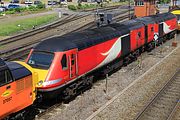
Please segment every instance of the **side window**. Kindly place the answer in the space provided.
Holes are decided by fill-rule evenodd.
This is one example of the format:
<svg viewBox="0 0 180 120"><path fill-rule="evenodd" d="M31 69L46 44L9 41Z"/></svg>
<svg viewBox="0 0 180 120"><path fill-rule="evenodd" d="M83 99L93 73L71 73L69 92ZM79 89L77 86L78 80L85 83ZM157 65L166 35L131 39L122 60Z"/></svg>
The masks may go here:
<svg viewBox="0 0 180 120"><path fill-rule="evenodd" d="M10 73L9 70L3 70L5 71L0 71L0 86L4 85L8 83L12 82L12 78Z"/></svg>
<svg viewBox="0 0 180 120"><path fill-rule="evenodd" d="M12 82L12 77L9 70L6 70L5 73L6 78L6 82L9 82L7 83Z"/></svg>
<svg viewBox="0 0 180 120"><path fill-rule="evenodd" d="M135 5L138 6L143 6L144 5L144 1L140 0L139 0L135 2Z"/></svg>
<svg viewBox="0 0 180 120"><path fill-rule="evenodd" d="M67 59L66 54L64 54L61 60L62 70L66 70L67 68Z"/></svg>
<svg viewBox="0 0 180 120"><path fill-rule="evenodd" d="M74 65L75 63L75 54L71 54L71 65Z"/></svg>
<svg viewBox="0 0 180 120"><path fill-rule="evenodd" d="M154 32L154 28L152 26L151 28L151 32Z"/></svg>
<svg viewBox="0 0 180 120"><path fill-rule="evenodd" d="M6 82L5 75L5 71L0 71L0 86L4 85Z"/></svg>
<svg viewBox="0 0 180 120"><path fill-rule="evenodd" d="M138 32L138 36L140 39L141 36L141 32Z"/></svg>
<svg viewBox="0 0 180 120"><path fill-rule="evenodd" d="M138 32L137 35L136 40L137 38L137 40L141 38L141 32Z"/></svg>

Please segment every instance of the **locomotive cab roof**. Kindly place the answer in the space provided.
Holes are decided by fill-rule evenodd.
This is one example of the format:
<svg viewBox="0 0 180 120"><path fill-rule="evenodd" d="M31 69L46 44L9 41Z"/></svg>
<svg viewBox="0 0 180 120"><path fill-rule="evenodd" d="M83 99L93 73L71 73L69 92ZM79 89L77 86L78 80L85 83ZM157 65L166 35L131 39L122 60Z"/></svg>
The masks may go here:
<svg viewBox="0 0 180 120"><path fill-rule="evenodd" d="M114 25L110 25L99 28L91 29L79 32L68 34L62 36L58 36L50 38L47 39L43 41L34 48L35 51L39 51L54 52L66 51L71 49L78 48L78 50L81 50L92 46L114 38L119 36L124 35L129 33L129 29L124 25L116 24Z"/></svg>
<svg viewBox="0 0 180 120"><path fill-rule="evenodd" d="M144 26L143 23L139 22L135 20L130 20L120 23L121 25L125 25L130 31L136 29L140 28Z"/></svg>
<svg viewBox="0 0 180 120"><path fill-rule="evenodd" d="M177 17L173 14L169 12L163 14L159 14L157 15L165 20L170 20L174 18L175 18Z"/></svg>
<svg viewBox="0 0 180 120"><path fill-rule="evenodd" d="M176 16L169 12L161 14L160 14L149 16L152 17L154 20L155 21L158 23L163 22L167 20L172 20L170 19L176 18Z"/></svg>
<svg viewBox="0 0 180 120"><path fill-rule="evenodd" d="M135 20L139 22L142 22L144 25L153 24L155 23L154 19L150 17L144 17L140 18L136 18Z"/></svg>

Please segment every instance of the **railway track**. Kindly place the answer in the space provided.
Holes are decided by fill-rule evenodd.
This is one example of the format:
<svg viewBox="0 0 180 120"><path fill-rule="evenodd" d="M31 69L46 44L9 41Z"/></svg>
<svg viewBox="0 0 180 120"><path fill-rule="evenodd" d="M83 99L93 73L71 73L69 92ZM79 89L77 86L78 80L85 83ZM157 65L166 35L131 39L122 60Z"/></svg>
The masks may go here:
<svg viewBox="0 0 180 120"><path fill-rule="evenodd" d="M17 47L15 47L9 50L1 51L0 54L1 58L4 58L2 59L10 61L15 60L24 60L24 59L28 54L30 50L31 49L42 40L38 40L36 41L32 41L31 43L31 41L26 44L21 45ZM71 31L72 32L83 30L90 28L92 28L96 26L94 23L94 22L95 21L91 22L75 30ZM128 17L128 15L126 15L118 17L118 14L115 18L116 21L116 18L119 22L120 21L124 19L127 19ZM9 45L12 42L13 42L17 41L22 40L24 38L25 38L23 35L22 38L22 39L18 38L19 39L15 38L16 40L13 41L14 40L7 41ZM28 37L32 36L31 35L27 36L26 34L26 37ZM78 18L74 19L77 20L77 19Z"/></svg>
<svg viewBox="0 0 180 120"><path fill-rule="evenodd" d="M121 7L123 5L115 5L117 6L113 6L101 7L100 8L98 7L98 10L105 10L103 9L108 10L115 9ZM97 9L97 8L92 9L81 10L79 10L83 12L96 11Z"/></svg>
<svg viewBox="0 0 180 120"><path fill-rule="evenodd" d="M2 40L0 42L0 46L5 48L5 50L1 50L0 52L0 56L5 60L14 60L15 57L13 56L23 56L23 54L22 55L18 55L21 53L22 50L22 53L24 53L24 51L30 50L32 47L41 41L41 38L38 38L37 36L36 40L32 40L31 42L31 37L47 31L53 29L62 25L67 24L73 21L75 21L81 18L84 18L90 15L73 15L71 16L70 16L61 21L58 21L49 25L33 30L16 36ZM14 45L16 46L12 45L17 43L15 42L20 42L22 41L22 44L18 45ZM24 41L23 40L29 38L29 40L28 42L23 44ZM7 50L6 45L10 46L11 45L10 49L8 49Z"/></svg>
<svg viewBox="0 0 180 120"><path fill-rule="evenodd" d="M144 108L137 116L135 119L136 120L170 120L172 116L176 110L178 105L178 102L180 98L180 68L173 76L154 97Z"/></svg>
<svg viewBox="0 0 180 120"><path fill-rule="evenodd" d="M85 17L89 15L90 14L87 14L83 15L71 15L55 22L51 24L49 24L45 26L29 31L15 36L5 39L0 41L0 46L15 42L17 42L17 41L30 36L43 32L49 29L52 29L58 26L60 26L69 22L77 20L77 19ZM109 7L102 8L99 10L110 10L118 8L120 6L113 6ZM86 10L89 11L94 11L95 9L91 10Z"/></svg>
<svg viewBox="0 0 180 120"><path fill-rule="evenodd" d="M43 27L38 28L34 30L29 31L22 34L11 37L0 41L0 46L1 46L11 43L16 42L23 39L27 37L29 37L36 34L43 32L49 29L51 29L64 24L68 23L68 22L76 20L83 17L85 17L88 15L83 15L85 16L81 15L80 16L74 15L69 15L71 16L67 17L64 19L53 23L45 26ZM2 52L1 53L2 55Z"/></svg>

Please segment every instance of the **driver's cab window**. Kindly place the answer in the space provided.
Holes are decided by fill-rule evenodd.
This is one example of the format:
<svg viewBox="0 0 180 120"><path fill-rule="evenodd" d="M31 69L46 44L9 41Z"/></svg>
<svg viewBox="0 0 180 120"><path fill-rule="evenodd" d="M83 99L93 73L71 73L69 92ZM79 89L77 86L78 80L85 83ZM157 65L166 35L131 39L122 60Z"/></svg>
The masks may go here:
<svg viewBox="0 0 180 120"><path fill-rule="evenodd" d="M11 82L12 82L12 78L9 70L2 70L4 71L0 71L0 86L7 84Z"/></svg>
<svg viewBox="0 0 180 120"><path fill-rule="evenodd" d="M61 61L62 69L62 70L66 70L68 68L67 63L67 57L65 53L62 57Z"/></svg>

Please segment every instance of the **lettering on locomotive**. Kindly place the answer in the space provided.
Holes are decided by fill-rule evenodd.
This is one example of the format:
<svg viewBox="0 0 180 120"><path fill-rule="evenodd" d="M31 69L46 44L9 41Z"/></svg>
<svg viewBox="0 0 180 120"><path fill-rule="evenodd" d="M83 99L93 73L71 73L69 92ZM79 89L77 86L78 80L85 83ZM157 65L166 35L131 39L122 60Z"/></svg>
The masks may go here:
<svg viewBox="0 0 180 120"><path fill-rule="evenodd" d="M12 100L12 96L3 100L3 104L5 104L11 101Z"/></svg>

